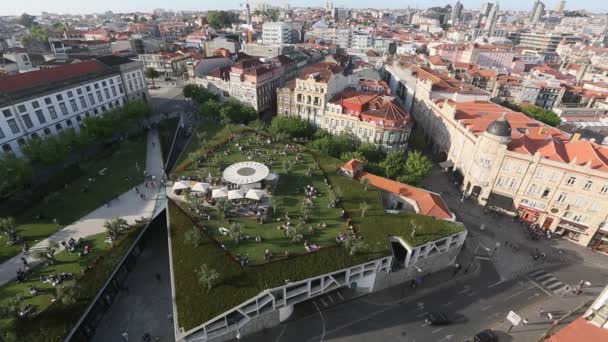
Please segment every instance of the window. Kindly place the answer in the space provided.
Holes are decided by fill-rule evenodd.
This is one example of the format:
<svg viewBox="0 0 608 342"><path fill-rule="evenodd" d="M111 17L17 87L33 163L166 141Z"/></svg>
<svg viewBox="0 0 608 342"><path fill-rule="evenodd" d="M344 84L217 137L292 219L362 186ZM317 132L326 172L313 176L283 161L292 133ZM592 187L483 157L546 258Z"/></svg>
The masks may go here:
<svg viewBox="0 0 608 342"><path fill-rule="evenodd" d="M25 139L21 138L17 141L19 145L20 146L24 146L26 144Z"/></svg>
<svg viewBox="0 0 608 342"><path fill-rule="evenodd" d="M608 185L604 185L604 187L603 185L600 191L601 194L608 194Z"/></svg>
<svg viewBox="0 0 608 342"><path fill-rule="evenodd" d="M5 135L1 128L0 129L0 139L4 139L5 137Z"/></svg>
<svg viewBox="0 0 608 342"><path fill-rule="evenodd" d="M19 113L24 113L26 112L26 108L25 105L20 105L16 108L18 108Z"/></svg>
<svg viewBox="0 0 608 342"><path fill-rule="evenodd" d="M49 111L51 119L54 120L58 117L54 106L51 106L47 107L48 112Z"/></svg>
<svg viewBox="0 0 608 342"><path fill-rule="evenodd" d="M78 95L82 95L83 93L82 88L77 88L76 90Z"/></svg>
<svg viewBox="0 0 608 342"><path fill-rule="evenodd" d="M105 80L103 81L102 82L102 86L105 87L107 86L107 84Z"/></svg>
<svg viewBox="0 0 608 342"><path fill-rule="evenodd" d="M74 99L70 99L69 101L72 109L74 112L78 111L78 107L75 100Z"/></svg>
<svg viewBox="0 0 608 342"><path fill-rule="evenodd" d="M574 177L569 177L567 181L567 185L571 186L575 184L576 178Z"/></svg>
<svg viewBox="0 0 608 342"><path fill-rule="evenodd" d="M108 88L104 88L104 92L107 100L108 98L109 100L110 96L109 89Z"/></svg>
<svg viewBox="0 0 608 342"><path fill-rule="evenodd" d="M590 205L588 209L588 211L593 212L597 212L598 208L598 203L597 201L593 201Z"/></svg>
<svg viewBox="0 0 608 342"><path fill-rule="evenodd" d="M533 184L529 189L527 194L530 195L534 195L538 192L538 188L537 188L536 184Z"/></svg>
<svg viewBox="0 0 608 342"><path fill-rule="evenodd" d="M88 98L90 103L92 104L90 105L94 105L95 103L94 97L93 94L88 94Z"/></svg>
<svg viewBox="0 0 608 342"><path fill-rule="evenodd" d="M79 99L80 103L82 108L86 108L87 106L87 104L84 96L80 96Z"/></svg>
<svg viewBox="0 0 608 342"><path fill-rule="evenodd" d="M52 104L52 100L48 97L44 99L45 103L46 104L48 105Z"/></svg>
<svg viewBox="0 0 608 342"><path fill-rule="evenodd" d="M124 93L124 89L122 84L123 83L119 84L119 91L122 95Z"/></svg>
<svg viewBox="0 0 608 342"><path fill-rule="evenodd" d="M38 139L39 137L37 133L32 133L30 137L33 139Z"/></svg>
<svg viewBox="0 0 608 342"><path fill-rule="evenodd" d="M51 135L51 130L49 128L45 128L43 131L45 135Z"/></svg>
<svg viewBox="0 0 608 342"><path fill-rule="evenodd" d="M3 109L3 114L5 118L7 118L12 117L12 113L11 113L10 109L5 109L4 111Z"/></svg>
<svg viewBox="0 0 608 342"><path fill-rule="evenodd" d="M99 89L99 84L97 83L95 83L94 86L95 89Z"/></svg>
<svg viewBox="0 0 608 342"><path fill-rule="evenodd" d="M17 134L21 131L20 130L15 120L16 119L10 119L8 120L7 121L8 125L11 130L11 131L13 134Z"/></svg>
<svg viewBox="0 0 608 342"><path fill-rule="evenodd" d="M114 83L114 79L109 79L109 82L112 86Z"/></svg>
<svg viewBox="0 0 608 342"><path fill-rule="evenodd" d="M63 129L62 125L59 123L58 122L55 126L56 130L59 131Z"/></svg>
<svg viewBox="0 0 608 342"><path fill-rule="evenodd" d="M115 86L111 86L112 95L115 97L117 96L117 92Z"/></svg>
<svg viewBox="0 0 608 342"><path fill-rule="evenodd" d="M509 189L514 189L517 185L517 181L516 179L512 179L509 186Z"/></svg>
<svg viewBox="0 0 608 342"><path fill-rule="evenodd" d="M13 152L11 146L8 144L4 144L2 147L2 148L5 153L9 153Z"/></svg>
<svg viewBox="0 0 608 342"><path fill-rule="evenodd" d="M564 203L567 196L567 193L563 192L561 192L556 201L558 203Z"/></svg>
<svg viewBox="0 0 608 342"><path fill-rule="evenodd" d="M66 125L69 127L71 127L73 124L71 120L69 119L67 120L66 121Z"/></svg>
<svg viewBox="0 0 608 342"><path fill-rule="evenodd" d="M99 112L98 109L94 109L93 111L96 116Z"/></svg>
<svg viewBox="0 0 608 342"><path fill-rule="evenodd" d="M59 95L56 95L56 97L58 101L62 101L63 99L62 95L61 94L57 94Z"/></svg>
<svg viewBox="0 0 608 342"><path fill-rule="evenodd" d="M62 103L59 103L60 109L63 115L68 115L68 111L66 106L64 102L60 102Z"/></svg>
<svg viewBox="0 0 608 342"><path fill-rule="evenodd" d="M99 102L103 102L103 99L101 91L97 90L99 91L96 91L97 99L98 97Z"/></svg>
<svg viewBox="0 0 608 342"><path fill-rule="evenodd" d="M542 198L546 199L546 197L547 199L550 193L550 189L549 188L545 188L544 192L543 190Z"/></svg>
<svg viewBox="0 0 608 342"><path fill-rule="evenodd" d="M35 113L40 124L42 124L46 123L46 119L43 114L42 110L36 110Z"/></svg>
<svg viewBox="0 0 608 342"><path fill-rule="evenodd" d="M90 92L91 90L90 86L86 86L85 88L87 92Z"/></svg>
<svg viewBox="0 0 608 342"><path fill-rule="evenodd" d="M67 96L70 98L74 97L73 96L73 92L70 90L71 91L67 91Z"/></svg>
<svg viewBox="0 0 608 342"><path fill-rule="evenodd" d="M31 119L29 114L26 114L22 116L23 121L27 129L29 129L33 127L33 123Z"/></svg>
<svg viewBox="0 0 608 342"><path fill-rule="evenodd" d="M40 107L39 103L37 102L39 101L33 101L32 104L33 108L36 109Z"/></svg>
<svg viewBox="0 0 608 342"><path fill-rule="evenodd" d="M584 190L590 190L592 186L593 182L591 181L587 181L584 187Z"/></svg>
<svg viewBox="0 0 608 342"><path fill-rule="evenodd" d="M76 116L76 121L79 122L83 121L82 120L81 116L79 115Z"/></svg>

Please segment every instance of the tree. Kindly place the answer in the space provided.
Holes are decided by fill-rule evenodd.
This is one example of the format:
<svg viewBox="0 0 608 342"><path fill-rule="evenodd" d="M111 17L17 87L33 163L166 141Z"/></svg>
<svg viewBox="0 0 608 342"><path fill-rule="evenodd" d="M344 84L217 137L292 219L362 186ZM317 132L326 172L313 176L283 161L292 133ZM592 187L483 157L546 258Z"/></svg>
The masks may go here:
<svg viewBox="0 0 608 342"><path fill-rule="evenodd" d="M232 222L230 226L228 228L228 234L231 239L238 245L241 239L243 232L243 227L241 223L239 222Z"/></svg>
<svg viewBox="0 0 608 342"><path fill-rule="evenodd" d="M238 14L232 12L224 11L219 11L211 10L213 11L208 11L207 16L207 21L212 28L219 29L229 27L234 23L238 23Z"/></svg>
<svg viewBox="0 0 608 342"><path fill-rule="evenodd" d="M24 300L23 295L19 294L11 297L4 301L0 305L0 316L4 318L11 318L17 316L17 315L21 309L21 306Z"/></svg>
<svg viewBox="0 0 608 342"><path fill-rule="evenodd" d="M191 243L194 247L198 247L203 244L204 239L202 234L197 228L193 227L193 228L187 231L184 236L186 244L187 243Z"/></svg>
<svg viewBox="0 0 608 342"><path fill-rule="evenodd" d="M116 217L110 220L107 220L104 224L104 228L106 229L106 233L109 235L112 240L116 240L122 231L124 231L127 227L128 229L128 224L126 220L125 219Z"/></svg>
<svg viewBox="0 0 608 342"><path fill-rule="evenodd" d="M414 185L419 185L422 180L427 177L431 174L433 165L431 161L424 155L418 151L412 151L408 153L407 160L405 164L404 173L402 176L398 177L399 181L409 184Z"/></svg>
<svg viewBox="0 0 608 342"><path fill-rule="evenodd" d="M53 23L52 31L56 33L60 33L68 31L68 27L67 27L66 23L62 22L58 22L54 24Z"/></svg>
<svg viewBox="0 0 608 342"><path fill-rule="evenodd" d="M283 203L282 199L275 196L273 196L269 198L269 206L275 214L278 213L279 208L283 205Z"/></svg>
<svg viewBox="0 0 608 342"><path fill-rule="evenodd" d="M303 232L304 234L305 230L304 223L300 222L298 222L298 223L294 225L290 225L290 226L286 228L285 233L286 237L295 243L303 241L304 237Z"/></svg>
<svg viewBox="0 0 608 342"><path fill-rule="evenodd" d="M291 137L302 138L311 138L315 131L315 129L310 122L294 117L278 116L272 119L270 127L270 132L274 135L281 133L288 133Z"/></svg>
<svg viewBox="0 0 608 342"><path fill-rule="evenodd" d="M23 37L22 40L25 44L36 43L44 44L48 43L49 32L48 28L35 23L31 26L29 34Z"/></svg>
<svg viewBox="0 0 608 342"><path fill-rule="evenodd" d="M343 243L343 247L347 250L350 256L353 256L358 253L366 249L367 248L367 244L365 243L361 237L354 234L347 234L345 239Z"/></svg>
<svg viewBox="0 0 608 342"><path fill-rule="evenodd" d="M199 105L199 115L204 118L213 119L215 119L219 117L221 109L221 106L219 102L215 100L210 98L203 103Z"/></svg>
<svg viewBox="0 0 608 342"><path fill-rule="evenodd" d="M232 204L225 198L221 198L216 202L216 207L218 210L222 219L226 219L228 217L228 213L232 207Z"/></svg>
<svg viewBox="0 0 608 342"><path fill-rule="evenodd" d="M199 284L203 286L208 290L210 290L217 285L220 275L215 269L211 268L206 264L202 264L200 268L195 270Z"/></svg>
<svg viewBox="0 0 608 342"><path fill-rule="evenodd" d="M403 174L405 166L406 160L405 153L398 151L393 151L388 154L384 161L381 162L380 165L384 170L385 175L389 178L395 179L399 176Z"/></svg>
<svg viewBox="0 0 608 342"><path fill-rule="evenodd" d="M253 120L257 119L257 114L253 107L241 105L237 100L231 98L223 104L220 110L221 116L231 123L238 124L246 124Z"/></svg>
<svg viewBox="0 0 608 342"><path fill-rule="evenodd" d="M363 187L364 191L367 191L369 187L370 183L368 179L369 178L362 178L361 177L360 182Z"/></svg>
<svg viewBox="0 0 608 342"><path fill-rule="evenodd" d="M12 246L18 243L22 240L22 236L17 232L16 226L12 217L7 217L5 218L0 218L0 229L6 236L8 240L8 246Z"/></svg>
<svg viewBox="0 0 608 342"><path fill-rule="evenodd" d="M370 205L365 201L363 201L359 203L359 208L361 212L361 217L365 217L365 216L367 212L370 208Z"/></svg>
<svg viewBox="0 0 608 342"><path fill-rule="evenodd" d="M352 159L356 159L363 162L363 163L367 163L368 161L366 157L361 152L357 151L350 151L348 152L344 152L340 155L340 159L343 161L348 161Z"/></svg>
<svg viewBox="0 0 608 342"><path fill-rule="evenodd" d="M81 294L82 290L80 286L76 281L71 281L63 284L57 287L57 297L62 304L67 305L71 305L75 304L78 300Z"/></svg>
<svg viewBox="0 0 608 342"><path fill-rule="evenodd" d="M44 260L45 265L51 265L55 263L55 255L58 250L59 246L57 242L53 240L49 240L48 244L45 247L38 251L37 256L38 258Z"/></svg>
<svg viewBox="0 0 608 342"><path fill-rule="evenodd" d="M35 21L35 16L30 15L26 13L24 13L20 16L19 20L19 24L28 28L32 27Z"/></svg>
<svg viewBox="0 0 608 342"><path fill-rule="evenodd" d="M24 158L18 158L12 154L5 153L0 155L0 194L0 198L19 192L29 186L32 180L32 176L33 172L30 163Z"/></svg>
<svg viewBox="0 0 608 342"><path fill-rule="evenodd" d="M198 85L194 84L189 84L183 87L183 94L185 98L192 100L193 100L198 87L200 87Z"/></svg>
<svg viewBox="0 0 608 342"><path fill-rule="evenodd" d="M155 87L155 79L159 77L160 77L160 73L155 69L151 67L150 67L145 70L145 77L149 79L152 79L153 83L153 87Z"/></svg>
<svg viewBox="0 0 608 342"><path fill-rule="evenodd" d="M125 104L121 110L126 119L131 121L133 123L137 123L142 120L146 120L154 113L148 104L142 101L130 101Z"/></svg>
<svg viewBox="0 0 608 342"><path fill-rule="evenodd" d="M267 126L264 122L258 119L259 120L255 120L249 123L249 127L250 127L258 134L265 130L266 130Z"/></svg>
<svg viewBox="0 0 608 342"><path fill-rule="evenodd" d="M368 161L374 163L378 163L382 161L386 157L386 153L379 148L378 146L372 143L364 143L359 146L357 152L359 153Z"/></svg>

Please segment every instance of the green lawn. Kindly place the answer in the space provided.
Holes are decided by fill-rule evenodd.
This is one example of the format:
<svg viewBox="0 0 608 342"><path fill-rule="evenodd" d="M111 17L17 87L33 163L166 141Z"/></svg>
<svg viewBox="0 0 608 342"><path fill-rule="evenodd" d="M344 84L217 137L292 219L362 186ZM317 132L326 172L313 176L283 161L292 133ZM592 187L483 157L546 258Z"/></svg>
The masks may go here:
<svg viewBox="0 0 608 342"><path fill-rule="evenodd" d="M47 195L39 203L34 203L16 216L17 229L25 238L30 246L32 246L65 226L69 225L102 205L108 200L130 189L143 181L143 171L145 167L146 149L146 139L142 137L135 141L125 140L110 156L81 163L82 175L74 180L67 188L63 188ZM6 238L3 234L0 238L0 263L21 252L22 245L10 247L6 245ZM103 177L97 173L104 168L108 168L107 172ZM89 186L87 192L81 191L85 186ZM3 216L9 216L9 213L0 213ZM53 219L57 219L58 224L53 224ZM94 178L95 182L89 182L89 178ZM137 162L139 165L139 169L135 167Z"/></svg>
<svg viewBox="0 0 608 342"><path fill-rule="evenodd" d="M120 260L144 225L139 224L133 226L115 243L115 247L111 248L109 244L104 242L105 234L100 234L89 237L85 243L90 245L93 249L93 253L87 256L80 257L75 253L60 252L56 257L56 263L48 266L40 265L31 270L29 280L21 284L13 281L0 287L0 302L4 302L8 299L18 294L22 294L25 300L23 305L32 304L36 306L38 314L28 319L6 318L0 320L0 330L9 332L6 341L62 341L65 336L79 317ZM54 287L47 283L42 283L39 278L53 273L57 274L61 272L72 272L80 285L81 291L78 301L71 305L65 305L57 301L52 304L51 299L54 293ZM32 297L29 292L29 286L37 286L42 292L36 296ZM86 266L93 267L82 275L81 270Z"/></svg>
<svg viewBox="0 0 608 342"><path fill-rule="evenodd" d="M169 205L176 297L179 325L187 330L191 329L230 309L266 289L282 285L286 279L295 281L341 269L391 254L388 235L397 235L415 246L462 230L463 226L419 215L390 215L384 213L378 191L370 188L366 192L360 182L335 174L342 162L333 158L319 155L302 147L304 161L289 172L283 169L283 159L294 160L294 154L276 158L276 164L270 167L271 171L279 173L280 182L273 196L282 199L283 204L278 215L273 215L273 221L262 225L247 217L230 217L244 225L244 233L252 236L261 235L265 242L243 241L237 244L217 232L217 227L229 225L227 221L221 219L215 208L206 208L213 218L209 221L202 221L208 228L210 235L204 234L202 245L196 247L184 237L195 226L191 218L195 216L186 203L177 204L171 201ZM323 247L317 252L304 254L303 244L288 241L278 229L277 217L284 217L284 212L289 211L292 220L297 222L303 197L302 187L311 183L321 191L321 196L314 200L314 208L310 225L314 227L320 222L326 222L328 228L304 237L311 243L319 244ZM346 223L339 217L341 209L328 208L327 186L322 182L325 175L334 188L339 188L343 194L343 205L352 218L367 246L365 250L351 256L347 250L335 244L335 238L340 230L346 230ZM220 170L234 162L247 159L236 149L235 141L218 149L215 158L210 158L204 162L185 163L172 174L173 180L181 175L195 175L206 177L209 171L217 176ZM204 263L220 272L220 282L209 292L199 284L195 272ZM288 250L293 253L290 257L283 257L264 263L263 252L268 247L276 255ZM235 140L252 145L259 144L251 139L251 133L242 128ZM207 151L219 141L224 141L229 134L224 129L208 140ZM249 266L241 267L229 255L247 254L251 262ZM366 202L371 206L365 217L361 217L359 208L360 202ZM311 180L305 174L309 166L313 173ZM226 148L230 151L229 156L223 153ZM231 254L228 254L222 247L222 243Z"/></svg>
<svg viewBox="0 0 608 342"><path fill-rule="evenodd" d="M179 159L177 160L175 170L181 170L184 168L196 159L196 153L204 146L212 146L230 135L232 129L237 129L233 126L227 126L225 127L217 121L211 120L205 120L207 121L200 122L198 126L194 131L189 144L184 149Z"/></svg>

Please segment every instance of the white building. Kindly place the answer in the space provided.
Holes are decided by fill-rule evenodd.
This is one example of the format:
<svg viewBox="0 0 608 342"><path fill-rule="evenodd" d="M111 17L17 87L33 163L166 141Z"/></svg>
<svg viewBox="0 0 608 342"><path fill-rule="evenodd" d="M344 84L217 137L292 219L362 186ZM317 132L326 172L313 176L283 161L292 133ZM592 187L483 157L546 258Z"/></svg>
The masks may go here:
<svg viewBox="0 0 608 342"><path fill-rule="evenodd" d="M262 41L264 45L276 45L287 44L291 43L291 30L290 26L283 22L265 22L262 27Z"/></svg>
<svg viewBox="0 0 608 342"><path fill-rule="evenodd" d="M129 100L140 99L146 101L148 97L147 87L143 77L143 70L140 63L123 58L111 57L104 63L94 60L20 74L11 75L0 78L0 145L4 153L13 153L18 156L22 155L21 148L29 139L38 138L60 133L67 129L73 128L78 132L82 120L87 117L103 115L104 112L123 106Z"/></svg>

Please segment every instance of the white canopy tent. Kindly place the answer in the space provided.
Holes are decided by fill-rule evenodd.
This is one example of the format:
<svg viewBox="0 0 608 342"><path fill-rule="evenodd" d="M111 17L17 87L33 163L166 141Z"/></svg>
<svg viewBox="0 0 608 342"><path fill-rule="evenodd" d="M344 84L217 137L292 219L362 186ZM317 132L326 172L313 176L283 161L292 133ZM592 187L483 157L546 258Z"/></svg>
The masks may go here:
<svg viewBox="0 0 608 342"><path fill-rule="evenodd" d="M278 177L276 173L269 173L265 178L266 181L272 181L276 179Z"/></svg>
<svg viewBox="0 0 608 342"><path fill-rule="evenodd" d="M190 186L189 182L183 181L178 181L174 183L172 189L173 191L186 189L189 188L190 188Z"/></svg>
<svg viewBox="0 0 608 342"><path fill-rule="evenodd" d="M228 191L228 199L231 200L241 199L244 198L245 193L243 190L237 189L239 190L232 190Z"/></svg>
<svg viewBox="0 0 608 342"><path fill-rule="evenodd" d="M228 189L226 188L220 188L218 189L213 189L212 192L212 198L216 198L227 197L228 195Z"/></svg>
<svg viewBox="0 0 608 342"><path fill-rule="evenodd" d="M245 198L259 201L265 195L264 191L260 190L251 189L246 193Z"/></svg>
<svg viewBox="0 0 608 342"><path fill-rule="evenodd" d="M261 163L257 162L249 161L244 162L239 162L231 165L226 168L223 173L223 179L228 182L235 184L242 185L256 183L261 181L265 179L269 174L269 170L267 166Z"/></svg>
<svg viewBox="0 0 608 342"><path fill-rule="evenodd" d="M210 186L210 184L208 183L204 183L198 182L193 185L191 189L191 190L195 192L200 192L205 193L209 190Z"/></svg>

